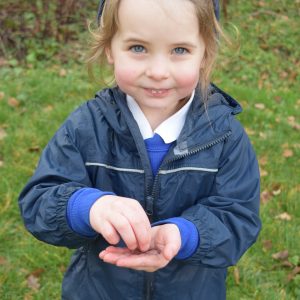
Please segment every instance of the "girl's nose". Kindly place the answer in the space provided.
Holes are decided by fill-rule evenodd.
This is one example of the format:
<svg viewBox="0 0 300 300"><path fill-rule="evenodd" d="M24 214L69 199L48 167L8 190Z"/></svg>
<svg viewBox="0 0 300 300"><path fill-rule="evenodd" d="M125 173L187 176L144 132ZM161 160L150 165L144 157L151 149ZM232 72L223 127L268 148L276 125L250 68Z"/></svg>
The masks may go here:
<svg viewBox="0 0 300 300"><path fill-rule="evenodd" d="M149 65L147 67L146 72L146 76L154 80L163 80L168 78L170 74L169 73L169 67L167 62L165 58L159 57L155 57L149 61Z"/></svg>

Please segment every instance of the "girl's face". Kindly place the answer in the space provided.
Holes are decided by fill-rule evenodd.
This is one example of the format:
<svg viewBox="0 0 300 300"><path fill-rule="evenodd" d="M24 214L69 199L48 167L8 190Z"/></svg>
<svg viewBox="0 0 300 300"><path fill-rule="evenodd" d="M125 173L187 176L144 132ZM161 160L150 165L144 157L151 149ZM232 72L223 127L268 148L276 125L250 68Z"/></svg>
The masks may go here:
<svg viewBox="0 0 300 300"><path fill-rule="evenodd" d="M106 50L108 62L113 65L115 78L117 84L121 90L135 99L147 118L154 113L159 113L165 120L183 106L199 82L199 74L204 54L205 46L199 31L199 27L194 5L191 1L171 0L122 0L119 9L119 28L112 40L111 47Z"/></svg>

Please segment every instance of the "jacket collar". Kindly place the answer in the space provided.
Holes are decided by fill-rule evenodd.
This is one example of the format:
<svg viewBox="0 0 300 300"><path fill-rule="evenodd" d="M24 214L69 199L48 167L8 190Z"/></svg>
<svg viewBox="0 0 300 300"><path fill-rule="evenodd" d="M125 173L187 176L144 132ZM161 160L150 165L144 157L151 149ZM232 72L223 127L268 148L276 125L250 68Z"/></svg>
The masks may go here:
<svg viewBox="0 0 300 300"><path fill-rule="evenodd" d="M226 121L230 115L234 115L240 113L242 109L238 102L215 85L211 84L209 88L208 96L208 100L205 104L199 88L196 88L195 95L187 114L186 120L182 130L177 140L177 144L176 148L180 153L185 152L198 145L212 141L212 140L230 130L230 122ZM115 132L119 133L127 143L132 143L132 137L134 138L135 144L144 149L144 143L143 138L137 124L132 115L126 101L126 95L117 87L110 89L105 89L97 94L95 98L103 98L98 102L104 116Z"/></svg>

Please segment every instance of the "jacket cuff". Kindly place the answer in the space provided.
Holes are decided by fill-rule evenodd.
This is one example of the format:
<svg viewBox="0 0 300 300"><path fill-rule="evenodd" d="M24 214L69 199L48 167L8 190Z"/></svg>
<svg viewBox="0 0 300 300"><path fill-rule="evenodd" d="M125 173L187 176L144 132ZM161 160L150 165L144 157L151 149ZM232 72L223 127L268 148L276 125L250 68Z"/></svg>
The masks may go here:
<svg viewBox="0 0 300 300"><path fill-rule="evenodd" d="M175 258L179 260L183 260L188 258L194 254L200 242L200 236L196 227L193 223L184 218L180 217L173 217L175 218L171 218L156 222L151 225L152 227L154 226L166 224L174 224L178 226L180 232L181 238L181 246L179 251Z"/></svg>
<svg viewBox="0 0 300 300"><path fill-rule="evenodd" d="M81 235L88 237L93 237L97 235L97 232L93 230L90 223L89 216L90 210L93 204L101 197L105 195L116 195L111 192L106 192L93 188L83 188L78 190L74 193L72 195L68 201L67 210L66 214L68 223L71 229L75 232Z"/></svg>

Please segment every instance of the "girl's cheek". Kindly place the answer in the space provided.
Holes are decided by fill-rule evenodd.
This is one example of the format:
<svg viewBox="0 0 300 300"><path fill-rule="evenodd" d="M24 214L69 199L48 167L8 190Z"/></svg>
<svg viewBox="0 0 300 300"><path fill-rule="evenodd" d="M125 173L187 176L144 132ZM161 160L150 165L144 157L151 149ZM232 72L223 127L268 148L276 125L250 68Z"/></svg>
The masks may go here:
<svg viewBox="0 0 300 300"><path fill-rule="evenodd" d="M118 84L119 83L128 84L132 84L135 80L137 77L135 70L131 69L131 70L127 68L115 68L114 72L115 78Z"/></svg>
<svg viewBox="0 0 300 300"><path fill-rule="evenodd" d="M191 87L195 88L199 81L199 73L200 71L196 70L198 71L190 72L182 72L178 78L177 77L177 82L180 86L185 87Z"/></svg>

